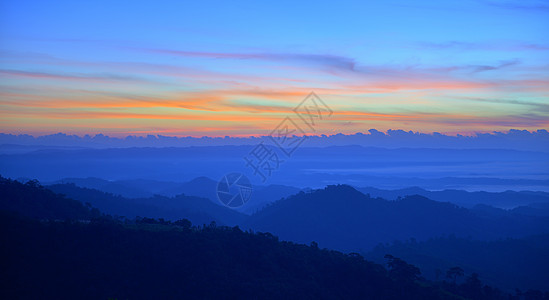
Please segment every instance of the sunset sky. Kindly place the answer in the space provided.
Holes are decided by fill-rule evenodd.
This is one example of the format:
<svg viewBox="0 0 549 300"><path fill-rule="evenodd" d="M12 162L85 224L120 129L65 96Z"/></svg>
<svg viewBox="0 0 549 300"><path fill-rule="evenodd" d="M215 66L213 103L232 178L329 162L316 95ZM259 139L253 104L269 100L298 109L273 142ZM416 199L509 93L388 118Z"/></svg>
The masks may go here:
<svg viewBox="0 0 549 300"><path fill-rule="evenodd" d="M230 1L160 1L150 6L131 1L11 1L0 1L0 132L39 135L60 132L83 135L100 133L116 136L156 134L180 136L242 136L268 134L310 91L315 91L333 111L333 115L319 124L317 134L368 132L371 127L380 130L398 129L449 134L500 131L512 129L549 129L549 1L369 1L300 2L284 1L268 4L256 1L234 3Z"/></svg>

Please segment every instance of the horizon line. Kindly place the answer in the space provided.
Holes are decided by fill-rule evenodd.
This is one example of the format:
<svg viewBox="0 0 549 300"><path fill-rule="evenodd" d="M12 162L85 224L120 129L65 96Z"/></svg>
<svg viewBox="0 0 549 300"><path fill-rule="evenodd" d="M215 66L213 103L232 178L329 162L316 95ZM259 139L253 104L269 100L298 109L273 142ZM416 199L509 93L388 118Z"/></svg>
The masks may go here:
<svg viewBox="0 0 549 300"><path fill-rule="evenodd" d="M516 133L519 132L531 134L540 133L548 133L549 129L541 128L533 130L521 129L512 128L506 131L489 130L466 132L424 132L400 129L389 129L385 131L381 131L374 128L371 128L365 131L352 133L345 133L341 132L328 134L324 133L295 135L288 135L294 137L314 137L327 138L335 136L352 136L361 135L372 136L376 134L382 134L386 136L391 136L391 133L401 133L428 136L436 136L441 135L449 137L474 137L487 134L491 135ZM25 133L0 132L0 136L9 136L22 137L27 136L35 138L59 136L84 138L88 137L93 138L98 137L102 137L118 139L135 138L147 138L151 137L160 138L194 138L198 139L205 138L219 139L230 138L246 139L253 138L262 138L270 136L270 134L256 135L252 134L248 135L168 135L153 132L145 134L133 134L129 133L125 135L109 135L109 133L83 133L83 134L59 132L39 134Z"/></svg>

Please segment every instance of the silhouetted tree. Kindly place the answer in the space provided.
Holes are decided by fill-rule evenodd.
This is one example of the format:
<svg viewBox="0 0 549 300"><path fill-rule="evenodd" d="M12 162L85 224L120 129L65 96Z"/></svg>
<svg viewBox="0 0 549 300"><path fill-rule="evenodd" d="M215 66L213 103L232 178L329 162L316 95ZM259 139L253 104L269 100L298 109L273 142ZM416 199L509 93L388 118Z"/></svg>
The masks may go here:
<svg viewBox="0 0 549 300"><path fill-rule="evenodd" d="M420 274L421 274L420 270L416 266L409 264L401 259L388 254L384 256L388 260L387 264L389 268L389 273L391 277L398 281L407 282L412 282L418 279Z"/></svg>
<svg viewBox="0 0 549 300"><path fill-rule="evenodd" d="M464 294L469 298L474 299L481 299L483 295L482 284L478 277L478 273L472 273L471 275L466 278L465 283L462 285L461 290L462 288Z"/></svg>
<svg viewBox="0 0 549 300"><path fill-rule="evenodd" d="M190 229L192 225L191 221L190 221L187 219L181 219L176 221L172 224L183 227L183 229Z"/></svg>
<svg viewBox="0 0 549 300"><path fill-rule="evenodd" d="M523 293L524 299L525 300L544 300L545 297L544 296L543 292L542 292L538 290L531 290L531 289Z"/></svg>
<svg viewBox="0 0 549 300"><path fill-rule="evenodd" d="M450 279L453 279L453 283L455 284L458 276L462 276L464 275L464 271L462 268L458 267L453 267L449 269L448 269L446 273L446 277Z"/></svg>
<svg viewBox="0 0 549 300"><path fill-rule="evenodd" d="M37 179L33 179L28 181L24 184L28 186L30 187L37 188L43 187L42 186L38 180Z"/></svg>
<svg viewBox="0 0 549 300"><path fill-rule="evenodd" d="M437 269L435 269L436 280L438 281L439 280L441 275L442 275L442 269L441 271L438 267Z"/></svg>

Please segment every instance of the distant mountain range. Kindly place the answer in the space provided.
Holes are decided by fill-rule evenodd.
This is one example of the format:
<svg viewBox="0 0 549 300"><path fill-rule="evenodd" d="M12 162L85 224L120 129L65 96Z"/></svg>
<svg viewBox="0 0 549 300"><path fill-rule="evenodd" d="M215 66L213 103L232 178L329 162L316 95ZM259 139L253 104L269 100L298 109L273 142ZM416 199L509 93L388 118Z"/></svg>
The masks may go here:
<svg viewBox="0 0 549 300"><path fill-rule="evenodd" d="M510 237L518 237L549 232L549 202L545 193L471 193L460 191L431 192L416 188L393 191L365 189L369 191L396 197L391 201L362 192L347 185L329 186L324 189L305 191L285 186L266 186L256 191L254 204L240 210L246 213L256 212L249 216L224 206L215 199L215 181L201 177L189 182L175 185L172 193L181 192L178 196L155 195L150 197L128 198L70 184L55 184L47 187L52 190L91 205L108 214L130 217L145 216L175 220L183 216L198 224L206 224L212 221L227 225L240 225L245 228L274 233L284 239L305 243L315 241L324 247L350 251L364 251L382 243L413 238L420 240L450 234L481 239L492 239ZM511 210L506 210L483 204L482 194L486 202L526 204ZM447 194L449 199L468 203L468 209L449 202L434 201L420 194L430 195L431 193L441 199ZM89 183L102 182L95 179L90 179ZM258 197L266 197L262 202Z"/></svg>
<svg viewBox="0 0 549 300"><path fill-rule="evenodd" d="M217 199L214 180L204 177L200 177L188 182L180 183L144 180L108 181L95 178L77 179L65 179L46 187L55 192L91 205L108 214L129 217L144 216L174 220L184 216L196 224L207 224L212 221L227 225L239 224L247 228L275 233L285 239L308 243L314 240L326 247L352 251L369 249L381 242L389 242L411 238L423 239L448 234L456 234L463 237L470 236L485 239L511 236L515 237L544 232L549 214L549 194L541 192L508 192L498 193L457 191L453 190L433 192L418 188L395 190L385 190L370 188L354 188L346 185L334 186L312 191L287 186L273 185L259 187L254 190L252 200L236 211L223 206ZM510 206L516 208L509 210L501 209L493 206Z"/></svg>
<svg viewBox="0 0 549 300"><path fill-rule="evenodd" d="M388 200L392 200L411 195L420 195L435 201L448 202L467 208L472 208L478 205L489 205L497 208L512 209L519 207L521 212L525 214L537 214L544 213L539 211L544 209L544 204L549 205L549 193L532 191L478 192L470 192L462 190L453 190L431 191L417 187L412 187L392 190L369 187L355 187L361 192L375 198L380 197ZM46 185L73 183L77 186L94 189L128 198L142 198L151 197L155 194L170 197L182 194L210 199L213 203L220 204L217 198L216 191L217 182L207 177L198 177L187 182L175 182L140 179L111 181L93 177L91 178L67 178L47 183ZM311 190L307 188L302 189L297 187L275 184L263 186L255 186L250 201L237 211L250 214L258 211L266 205L299 192Z"/></svg>
<svg viewBox="0 0 549 300"><path fill-rule="evenodd" d="M500 209L480 203L468 209L448 202L434 201L420 195L403 196L392 201L365 194L348 185L332 185L322 189L301 191L268 204L251 216L232 210L203 197L187 195L128 198L94 189L80 187L72 183L60 183L44 187L33 181L25 184L2 178L1 187L0 209L16 212L33 218L62 220L66 218L88 219L99 215L99 211L115 216L158 218L174 221L186 218L196 225L209 224L213 221L219 225L238 226L243 229L274 234L283 240L315 245L325 248L362 253L379 262L384 254L396 254L421 266L429 278L433 277L434 268L445 268L456 265L461 266L471 272L486 274L486 280L499 286L512 282L512 276L496 276L503 260L512 265L509 270L528 272L540 277L530 285L524 278L515 286L541 288L539 283L547 279L545 273L537 273L532 265L538 260L540 266L549 265L544 255L548 243L549 225L548 202L539 202L509 210ZM215 182L206 178L200 178L178 186L197 193L209 192L206 187ZM276 197L292 191L291 187L270 186L263 189L281 192ZM498 264L490 266L490 255L497 255L500 259L495 260ZM105 182L95 179L80 181L101 185ZM405 247L393 241L409 241ZM456 249L462 249L462 253L453 255ZM497 242L508 238L514 238L508 242ZM425 192L418 188L408 191ZM528 243L534 243L537 247L530 247ZM528 261L521 255L528 255Z"/></svg>
<svg viewBox="0 0 549 300"><path fill-rule="evenodd" d="M48 189L71 198L79 200L85 203L89 203L103 212L115 216L123 216L132 219L136 217L162 218L168 220L177 220L183 218L188 219L195 224L208 224L213 221L221 225L233 226L241 223L245 219L245 215L226 207L218 205L207 199L193 196L180 195L173 197L169 197L157 195L146 198L127 198L93 189L79 187L72 183L70 184L57 184L48 186Z"/></svg>
<svg viewBox="0 0 549 300"><path fill-rule="evenodd" d="M141 179L131 180L123 180L111 181L93 177L89 178L67 178L48 183L46 185L57 188L54 186L70 183L80 187L99 190L103 192L121 196L125 198L146 198L155 195L170 197L181 195L200 197L208 199L215 204L222 205L219 201L216 194L217 186L217 182L207 177L198 177L190 181L180 183ZM297 193L302 190L309 190L295 187L280 185L267 185L265 186L255 186L250 201L242 207L235 210L243 213L250 214L258 211L266 205L280 199Z"/></svg>
<svg viewBox="0 0 549 300"><path fill-rule="evenodd" d="M530 190L549 191L549 181L546 176L549 163L549 153L498 149L455 149L401 148L395 149L355 146L301 147L289 158L281 155L282 164L264 183L243 160L253 150L253 145L237 146L184 147L156 148L120 148L98 149L60 148L47 147L24 153L13 151L12 144L8 150L0 153L0 173L11 178L28 177L37 179L43 182L52 182L64 178L81 178L94 177L117 181L133 180L139 178L143 180L167 182L187 182L201 176L217 179L230 172L245 173L255 186L271 184L293 186L300 188L320 188L330 184L347 184L355 186L370 186L382 189L397 189L415 186L430 190L459 189L492 191L519 190ZM162 186L156 183L144 189L149 193L159 193L165 190L177 193L177 185ZM277 147L269 146L272 151L277 151ZM142 190L140 185L130 184Z"/></svg>
<svg viewBox="0 0 549 300"><path fill-rule="evenodd" d="M499 208L510 209L520 206L527 206L536 203L549 203L549 193L545 192L523 191L488 192L482 191L474 192L470 192L462 190L454 190L430 191L417 187L408 188L393 190L386 190L369 187L359 187L358 190L373 197L379 197L391 200L395 200L399 197L410 195L420 195L436 201L445 202L450 202L457 205L470 208L480 204L488 205Z"/></svg>

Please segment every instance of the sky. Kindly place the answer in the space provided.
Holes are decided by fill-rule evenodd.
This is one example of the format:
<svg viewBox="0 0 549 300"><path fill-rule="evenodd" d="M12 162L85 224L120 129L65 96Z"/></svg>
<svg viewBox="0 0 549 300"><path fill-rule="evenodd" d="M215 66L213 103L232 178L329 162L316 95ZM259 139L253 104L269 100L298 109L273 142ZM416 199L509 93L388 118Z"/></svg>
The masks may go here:
<svg viewBox="0 0 549 300"><path fill-rule="evenodd" d="M400 129L426 133L471 134L478 132L549 129L549 1L339 1L331 2L305 1L191 1L12 1L0 0L0 133L41 135L60 132L79 135L103 133L113 136L160 134L174 136L244 136L268 134L287 117L300 121L292 111L313 90L333 112L312 128L297 124L306 134L323 134L367 132L373 127L379 130Z"/></svg>

